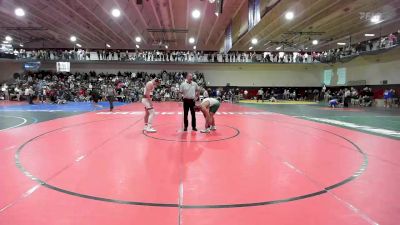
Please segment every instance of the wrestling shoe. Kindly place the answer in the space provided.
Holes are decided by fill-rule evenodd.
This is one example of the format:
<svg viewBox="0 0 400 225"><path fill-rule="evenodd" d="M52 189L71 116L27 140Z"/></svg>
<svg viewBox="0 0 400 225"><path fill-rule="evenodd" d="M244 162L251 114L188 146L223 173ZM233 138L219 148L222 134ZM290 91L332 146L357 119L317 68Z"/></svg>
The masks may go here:
<svg viewBox="0 0 400 225"><path fill-rule="evenodd" d="M148 126L146 124L143 129L143 131L147 131Z"/></svg>
<svg viewBox="0 0 400 225"><path fill-rule="evenodd" d="M212 126L211 125L210 130L213 131L217 130L216 127L217 126Z"/></svg>
<svg viewBox="0 0 400 225"><path fill-rule="evenodd" d="M155 133L158 131L156 130L155 129L151 127L147 127L146 132L151 133Z"/></svg>
<svg viewBox="0 0 400 225"><path fill-rule="evenodd" d="M210 128L207 128L207 129L199 131L202 133L210 133Z"/></svg>

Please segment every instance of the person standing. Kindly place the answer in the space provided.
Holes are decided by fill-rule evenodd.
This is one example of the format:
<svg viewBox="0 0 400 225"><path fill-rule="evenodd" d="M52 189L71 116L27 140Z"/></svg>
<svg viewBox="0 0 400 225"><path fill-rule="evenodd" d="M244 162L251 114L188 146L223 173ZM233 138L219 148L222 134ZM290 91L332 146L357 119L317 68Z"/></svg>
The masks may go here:
<svg viewBox="0 0 400 225"><path fill-rule="evenodd" d="M188 111L190 110L191 114L192 124L192 129L193 131L197 131L196 125L195 106L195 102L199 95L199 91L200 91L199 87L196 82L193 81L193 75L190 73L187 74L186 79L180 86L180 91L182 95L183 100L184 116L184 131L187 131L188 123Z"/></svg>
<svg viewBox="0 0 400 225"><path fill-rule="evenodd" d="M327 91L327 88L325 84L324 84L321 91L320 99L324 99L326 91Z"/></svg>
<svg viewBox="0 0 400 225"><path fill-rule="evenodd" d="M43 87L39 90L39 99L43 105L44 102L46 102L46 98L47 94L46 89L47 88Z"/></svg>
<svg viewBox="0 0 400 225"><path fill-rule="evenodd" d="M144 118L145 126L143 130L149 133L153 133L158 132L153 128L152 127L152 122L154 118L155 114L155 110L153 108L152 102L153 92L155 88L156 87L160 84L160 80L158 78L154 78L153 80L148 81L144 89L144 95L142 99L142 103L144 104L145 108L145 116Z"/></svg>
<svg viewBox="0 0 400 225"><path fill-rule="evenodd" d="M349 102L351 97L351 93L349 89L345 88L345 90L343 96L343 104L345 108L348 108L349 106Z"/></svg>
<svg viewBox="0 0 400 225"><path fill-rule="evenodd" d="M33 96L34 92L31 86L25 89L25 95L29 104L33 104Z"/></svg>
<svg viewBox="0 0 400 225"><path fill-rule="evenodd" d="M260 88L257 93L257 103L260 99L263 103L264 101L264 97L263 99L264 93L263 88Z"/></svg>
<svg viewBox="0 0 400 225"><path fill-rule="evenodd" d="M116 91L114 87L110 84L107 87L107 92L106 90L107 95L108 96L106 96L110 106L110 111L113 111L114 106L113 105L114 100L116 95Z"/></svg>
<svg viewBox="0 0 400 225"><path fill-rule="evenodd" d="M246 88L243 93L244 95L244 99L248 99L248 92Z"/></svg>
<svg viewBox="0 0 400 225"><path fill-rule="evenodd" d="M235 96L234 101L235 103L239 103L240 99L240 89L238 88L236 88L234 92Z"/></svg>

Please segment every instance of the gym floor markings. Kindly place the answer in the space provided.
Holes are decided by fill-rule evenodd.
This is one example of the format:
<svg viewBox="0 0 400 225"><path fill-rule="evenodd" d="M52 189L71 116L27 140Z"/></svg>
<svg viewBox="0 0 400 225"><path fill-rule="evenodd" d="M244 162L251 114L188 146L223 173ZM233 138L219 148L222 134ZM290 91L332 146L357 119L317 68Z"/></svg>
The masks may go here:
<svg viewBox="0 0 400 225"><path fill-rule="evenodd" d="M216 115L271 115L276 113L266 112L256 112L251 111L247 112L217 112ZM144 111L117 111L113 112L98 112L95 114L102 115L144 115ZM181 115L184 113L182 112L174 111L176 112L157 112L154 114L159 115ZM196 114L201 114L201 112L196 112Z"/></svg>
<svg viewBox="0 0 400 225"><path fill-rule="evenodd" d="M400 132L398 131L391 130L373 127L369 126L361 125L349 122L345 122L336 120L323 118L318 118L305 116L301 116L298 118L302 118L315 121L329 124L334 125L336 125L348 128L364 131L381 135L385 135L397 138L400 138Z"/></svg>

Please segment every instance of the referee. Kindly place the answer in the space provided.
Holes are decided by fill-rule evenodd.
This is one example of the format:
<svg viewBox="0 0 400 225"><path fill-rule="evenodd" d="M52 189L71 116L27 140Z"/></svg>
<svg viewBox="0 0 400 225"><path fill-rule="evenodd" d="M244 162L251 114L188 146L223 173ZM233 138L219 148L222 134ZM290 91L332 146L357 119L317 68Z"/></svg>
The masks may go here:
<svg viewBox="0 0 400 225"><path fill-rule="evenodd" d="M186 77L186 79L180 86L180 91L182 95L183 99L184 117L184 131L187 131L188 123L188 112L190 108L192 123L192 129L193 131L197 131L196 125L195 106L195 102L199 95L199 91L200 91L199 87L196 82L192 81L193 77L193 74L189 73Z"/></svg>

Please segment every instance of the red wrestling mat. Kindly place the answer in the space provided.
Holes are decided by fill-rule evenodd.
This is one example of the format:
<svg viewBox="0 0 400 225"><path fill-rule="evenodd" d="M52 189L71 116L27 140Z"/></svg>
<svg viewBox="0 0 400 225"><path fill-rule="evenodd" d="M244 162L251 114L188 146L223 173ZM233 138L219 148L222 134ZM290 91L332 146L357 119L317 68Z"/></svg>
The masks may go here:
<svg viewBox="0 0 400 225"><path fill-rule="evenodd" d="M152 225L181 224L227 224L231 225L286 224L342 224L395 224L400 220L399 191L400 163L399 141L282 115L265 112L230 104L222 104L216 118L217 131L207 134L182 130L181 104L177 103L154 103L157 114L154 125L158 132L153 134L143 134L143 105L133 104L121 107L115 112L93 112L32 125L0 133L0 175L3 179L0 183L0 224L26 225L31 224L117 225L140 224ZM205 124L201 114L197 114L198 129L202 129Z"/></svg>

